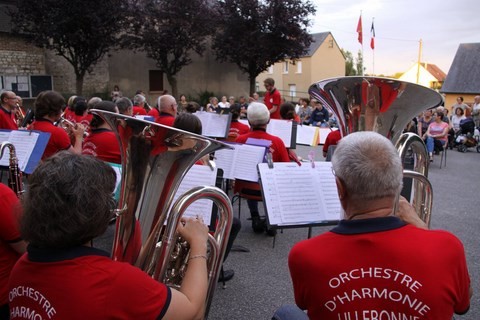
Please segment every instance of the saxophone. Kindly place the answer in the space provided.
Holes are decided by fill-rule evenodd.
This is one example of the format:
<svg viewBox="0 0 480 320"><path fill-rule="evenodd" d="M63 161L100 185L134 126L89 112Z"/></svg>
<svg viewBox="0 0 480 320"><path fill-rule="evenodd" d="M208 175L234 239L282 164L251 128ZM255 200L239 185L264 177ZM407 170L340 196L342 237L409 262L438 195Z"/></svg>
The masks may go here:
<svg viewBox="0 0 480 320"><path fill-rule="evenodd" d="M17 197L21 197L24 191L23 188L22 173L19 168L18 163L18 159L16 155L15 147L11 142L6 141L1 144L0 151L0 159L3 158L5 148L9 148L10 157L9 160L9 171L8 184L10 188L14 191Z"/></svg>

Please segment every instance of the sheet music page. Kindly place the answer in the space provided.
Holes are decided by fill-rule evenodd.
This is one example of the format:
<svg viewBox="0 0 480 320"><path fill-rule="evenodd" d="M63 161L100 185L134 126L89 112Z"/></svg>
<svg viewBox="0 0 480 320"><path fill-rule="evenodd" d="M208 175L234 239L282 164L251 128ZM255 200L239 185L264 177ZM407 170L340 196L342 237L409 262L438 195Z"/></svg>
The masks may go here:
<svg viewBox="0 0 480 320"><path fill-rule="evenodd" d="M293 126L292 121L273 119L272 118L266 128L267 133L274 135L280 138L284 143L286 148L289 148L291 144L292 134L292 130Z"/></svg>
<svg viewBox="0 0 480 320"><path fill-rule="evenodd" d="M14 130L10 131L7 139L0 141L2 143L7 140L15 146L16 155L18 160L18 165L20 170L24 171L29 159L36 144L40 134L37 132L22 130ZM9 150L5 150L4 155L0 161L1 166L9 166ZM3 138L3 133L1 137Z"/></svg>
<svg viewBox="0 0 480 320"><path fill-rule="evenodd" d="M267 164L259 164L262 188L270 224L275 225L295 225L319 223L334 220L338 220L340 216L340 204L332 171L330 162L315 162L315 168L308 164L300 166L294 163L275 163L273 169L269 169Z"/></svg>
<svg viewBox="0 0 480 320"><path fill-rule="evenodd" d="M320 142L321 145L325 144L326 139L329 133L332 131L339 130L336 128L319 128Z"/></svg>
<svg viewBox="0 0 480 320"><path fill-rule="evenodd" d="M249 123L247 119L238 119L238 122L242 123L250 127Z"/></svg>
<svg viewBox="0 0 480 320"><path fill-rule="evenodd" d="M210 137L219 137L223 138L227 136L227 129L229 125L230 119L230 114L220 114L202 111L198 111L200 112L193 113L201 120L202 124L202 135Z"/></svg>
<svg viewBox="0 0 480 320"><path fill-rule="evenodd" d="M306 145L315 146L315 142L316 134L318 134L318 132L319 128L317 127L305 125L298 125L297 128L297 134L296 143L299 144Z"/></svg>
<svg viewBox="0 0 480 320"><path fill-rule="evenodd" d="M236 153L239 151L235 150L242 145L232 145L235 149L232 150L228 149L222 149L215 151L215 163L217 167L223 169L224 173L222 178L229 179L234 179L234 165L236 162Z"/></svg>
<svg viewBox="0 0 480 320"><path fill-rule="evenodd" d="M315 162L315 168L317 176L319 177L321 181L319 184L320 194L323 199L323 202L325 205L326 220L340 220L342 211L335 180L335 176L333 175L331 162Z"/></svg>
<svg viewBox="0 0 480 320"><path fill-rule="evenodd" d="M249 145L245 144L241 145L237 148L237 152L236 159L234 165L234 178L239 179L255 182L258 182L259 176L258 178L257 164L263 162L266 150L266 148L261 146Z"/></svg>
<svg viewBox="0 0 480 320"><path fill-rule="evenodd" d="M215 186L215 183L217 175L217 169L212 170L209 166L201 165L193 165L187 173L181 183L174 197L172 204L182 195L194 187L201 186ZM198 215L202 216L204 221L207 225L210 224L213 205L213 201L206 199L202 199L194 202L188 207L184 213L184 217L194 218Z"/></svg>

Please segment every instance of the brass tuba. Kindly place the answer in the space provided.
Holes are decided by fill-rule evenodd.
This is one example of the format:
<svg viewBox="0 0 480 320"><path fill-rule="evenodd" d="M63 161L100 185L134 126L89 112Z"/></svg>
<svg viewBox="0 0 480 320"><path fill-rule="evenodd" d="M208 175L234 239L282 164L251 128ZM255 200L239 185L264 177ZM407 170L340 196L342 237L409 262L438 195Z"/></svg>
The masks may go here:
<svg viewBox="0 0 480 320"><path fill-rule="evenodd" d="M318 82L310 86L309 93L313 98L317 99L330 111L335 115L341 135L344 136L357 131L375 131L390 139L396 146L403 163L408 153L413 153L413 170L404 170L404 177L413 180L410 200L420 218L429 226L432 203L431 185L428 179L428 167L429 163L428 154L424 143L418 135L411 133L404 133L404 129L411 120L424 110L439 106L443 101L443 97L437 92L417 84L405 82L395 79L365 76L353 76L327 79Z"/></svg>
<svg viewBox="0 0 480 320"><path fill-rule="evenodd" d="M18 160L15 147L12 143L6 141L1 144L0 151L0 159L3 158L5 148L9 148L9 169L8 184L10 188L14 191L18 198L24 193L23 186L22 173L18 165Z"/></svg>
<svg viewBox="0 0 480 320"><path fill-rule="evenodd" d="M173 287L180 287L187 266L189 250L185 242L176 233L177 226L184 211L194 201L207 198L213 201L218 208L218 221L214 235L209 237L208 245L209 251L207 262L209 280L205 316L207 316L222 263L232 224L233 212L229 198L221 189L214 187L199 186L187 192L172 204L174 195L187 171L202 157L218 149L230 147L218 141L156 123L92 108L91 112L106 121L115 133L119 142L122 161L121 181L117 213L116 229L112 251L113 260L128 262L139 267L153 278Z"/></svg>

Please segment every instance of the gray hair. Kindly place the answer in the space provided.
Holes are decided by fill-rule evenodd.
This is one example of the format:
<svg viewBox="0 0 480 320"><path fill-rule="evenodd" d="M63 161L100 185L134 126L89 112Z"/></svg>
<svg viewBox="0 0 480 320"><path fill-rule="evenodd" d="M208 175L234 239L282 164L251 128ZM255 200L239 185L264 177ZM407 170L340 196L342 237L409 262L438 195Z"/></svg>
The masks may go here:
<svg viewBox="0 0 480 320"><path fill-rule="evenodd" d="M352 133L341 139L334 153L332 160L332 166L336 176L342 181L350 198L356 200L372 200L390 196L395 196L399 194L402 188L403 182L403 170L399 155L391 142L386 138L377 133L368 131Z"/></svg>
<svg viewBox="0 0 480 320"><path fill-rule="evenodd" d="M158 107L161 112L167 111L171 104L177 103L174 97L170 95L163 95L158 98Z"/></svg>
<svg viewBox="0 0 480 320"><path fill-rule="evenodd" d="M138 94L134 96L133 100L133 104L135 105L139 105L145 102L145 100L146 100L144 96L140 94Z"/></svg>
<svg viewBox="0 0 480 320"><path fill-rule="evenodd" d="M102 101L103 100L99 97L93 97L89 99L87 104L87 108L90 109L96 108L95 107L98 103Z"/></svg>
<svg viewBox="0 0 480 320"><path fill-rule="evenodd" d="M126 113L128 109L132 107L132 103L130 99L125 97L123 97L115 100L115 104L117 107L119 111L119 113L124 114Z"/></svg>

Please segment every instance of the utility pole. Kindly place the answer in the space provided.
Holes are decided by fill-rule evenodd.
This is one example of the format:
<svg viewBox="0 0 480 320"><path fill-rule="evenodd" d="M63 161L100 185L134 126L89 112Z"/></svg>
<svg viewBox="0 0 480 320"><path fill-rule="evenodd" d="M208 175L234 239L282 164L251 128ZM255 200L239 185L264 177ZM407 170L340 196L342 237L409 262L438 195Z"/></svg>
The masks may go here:
<svg viewBox="0 0 480 320"><path fill-rule="evenodd" d="M422 51L422 39L420 39L419 42L419 53L418 57L417 72L416 83L419 84L420 70L421 59Z"/></svg>

